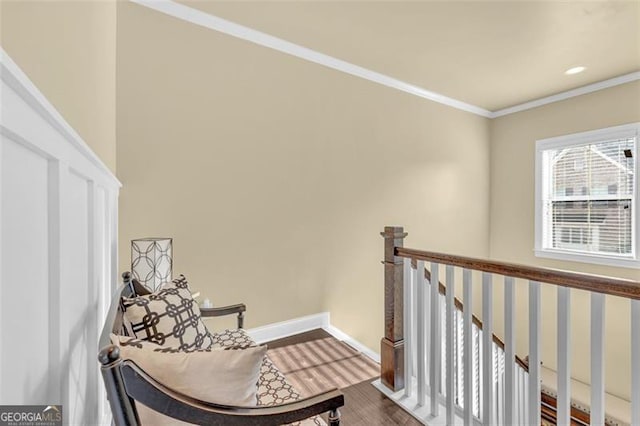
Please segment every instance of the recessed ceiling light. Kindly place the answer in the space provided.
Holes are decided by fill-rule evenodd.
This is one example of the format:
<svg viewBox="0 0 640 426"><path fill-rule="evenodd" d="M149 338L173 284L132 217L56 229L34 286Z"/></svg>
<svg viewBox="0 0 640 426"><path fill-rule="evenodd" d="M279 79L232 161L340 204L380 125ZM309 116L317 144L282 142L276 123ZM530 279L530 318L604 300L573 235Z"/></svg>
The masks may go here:
<svg viewBox="0 0 640 426"><path fill-rule="evenodd" d="M583 66L576 66L578 67L574 67L567 70L565 72L566 75L570 75L577 74L584 71L587 68Z"/></svg>

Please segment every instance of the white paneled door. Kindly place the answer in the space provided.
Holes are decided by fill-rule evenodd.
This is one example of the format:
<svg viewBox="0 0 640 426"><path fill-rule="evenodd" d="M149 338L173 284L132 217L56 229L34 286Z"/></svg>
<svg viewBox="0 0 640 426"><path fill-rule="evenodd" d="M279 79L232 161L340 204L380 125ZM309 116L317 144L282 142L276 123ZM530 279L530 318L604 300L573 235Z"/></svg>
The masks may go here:
<svg viewBox="0 0 640 426"><path fill-rule="evenodd" d="M0 51L1 88L0 131L0 384L0 405L36 404L62 404L65 424L101 424L109 421L108 408L103 390L96 356L99 332L107 309L112 289L116 282L117 201L120 185L118 181L5 53Z"/></svg>

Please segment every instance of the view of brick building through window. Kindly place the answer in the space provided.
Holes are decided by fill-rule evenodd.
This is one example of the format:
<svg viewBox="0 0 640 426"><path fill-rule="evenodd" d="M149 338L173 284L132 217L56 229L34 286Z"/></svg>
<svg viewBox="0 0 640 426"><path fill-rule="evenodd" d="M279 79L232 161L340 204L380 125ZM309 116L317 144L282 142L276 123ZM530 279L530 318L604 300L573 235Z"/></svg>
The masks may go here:
<svg viewBox="0 0 640 426"><path fill-rule="evenodd" d="M633 248L633 208L635 165L635 138L630 138L550 150L545 153L547 170L548 198L545 204L545 219L547 231L551 233L549 241L551 248L571 250L599 254L608 254L631 255Z"/></svg>

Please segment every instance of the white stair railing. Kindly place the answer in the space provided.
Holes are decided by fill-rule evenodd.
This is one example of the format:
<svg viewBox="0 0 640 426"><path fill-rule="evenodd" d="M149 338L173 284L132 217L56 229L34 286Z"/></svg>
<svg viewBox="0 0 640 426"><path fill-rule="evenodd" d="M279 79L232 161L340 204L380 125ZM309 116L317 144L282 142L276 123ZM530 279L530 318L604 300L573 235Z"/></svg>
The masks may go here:
<svg viewBox="0 0 640 426"><path fill-rule="evenodd" d="M418 260L416 269L411 267L411 259L405 258L404 266L405 371L405 384L415 383L418 391L418 406L429 405L429 415L438 417L441 403L445 406L446 424L454 424L457 416L462 418L465 424L481 423L495 425L526 424L526 409L528 371L515 361L514 338L510 338L513 363L507 363L504 349L493 339L493 335L485 332L473 318L470 311L456 306L453 289L455 285L453 267L449 265L446 269L447 292L435 294L437 303L431 304L435 289L439 290L436 279L437 264L431 264L430 280L425 279L418 271L424 271L424 262ZM465 300L471 301L471 270L464 270ZM490 361L486 363L487 355L483 349L487 343L487 335L491 340L488 346L491 350ZM411 397L415 388L411 386L405 386L405 396ZM511 371L510 376L511 386L506 384L507 369ZM483 278L485 285L492 277L487 273ZM435 316L427 313L427 306L436 312ZM440 344L429 345L427 341L433 339ZM483 398L488 392L492 398ZM414 324L418 331L413 333ZM430 325L427 335L427 321Z"/></svg>
<svg viewBox="0 0 640 426"><path fill-rule="evenodd" d="M403 382L405 397L413 399L428 419L438 419L435 423L450 424L516 425L541 424L541 283L557 286L557 404L555 416L559 425L572 423L571 386L571 298L572 288L591 292L591 383L590 424L601 425L606 421L605 390L605 295L613 295L629 299L631 307L631 403L630 424L640 424L640 311L640 282L503 263L403 248L398 242L405 235L398 226L387 234L395 238L396 244L389 259L398 259L385 264L392 268L398 265L403 273L386 275L400 278L399 283L403 288L404 363ZM516 355L516 320L523 321L514 307L516 285L528 286L528 363L523 363ZM504 313L504 343L493 335L493 317L499 309ZM482 323L472 315L474 285L480 286L482 302ZM504 306L494 306L493 282L504 278ZM455 299L456 288L462 284L462 301ZM481 279L474 275L473 271L481 273ZM381 367L385 371L385 357Z"/></svg>

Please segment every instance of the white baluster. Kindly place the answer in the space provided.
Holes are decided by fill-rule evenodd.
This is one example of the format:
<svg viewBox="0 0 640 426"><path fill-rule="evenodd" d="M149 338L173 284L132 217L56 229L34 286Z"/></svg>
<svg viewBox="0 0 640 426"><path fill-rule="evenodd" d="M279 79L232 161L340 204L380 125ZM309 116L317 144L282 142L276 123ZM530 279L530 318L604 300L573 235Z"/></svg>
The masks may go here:
<svg viewBox="0 0 640 426"><path fill-rule="evenodd" d="M631 425L640 425L640 364L636 361L640 359L640 300L631 300L631 361L632 386L631 399Z"/></svg>
<svg viewBox="0 0 640 426"><path fill-rule="evenodd" d="M505 424L509 425L513 425L517 424L515 415L516 411L516 376L515 347L515 301L514 278L510 277L505 277L504 286L504 297L505 347L505 399L504 403L505 411Z"/></svg>
<svg viewBox="0 0 640 426"><path fill-rule="evenodd" d="M482 379L483 387L483 391L482 395L483 401L482 420L484 425L495 425L495 420L493 414L494 397L493 393L494 385L494 367L493 344L493 323L492 316L493 310L492 275L483 271L482 278L482 310L483 314L482 321L483 326L482 333L483 341L482 345L483 353Z"/></svg>
<svg viewBox="0 0 640 426"><path fill-rule="evenodd" d="M403 313L404 331L404 366L405 372L404 376L405 388L405 396L410 397L411 393L412 375L413 354L412 327L413 327L412 320L412 276L411 259L407 258L404 258L403 273L403 293L404 309Z"/></svg>
<svg viewBox="0 0 640 426"><path fill-rule="evenodd" d="M441 293L439 298L440 312L440 335L441 339L440 348L440 365L441 369L439 389L442 396L445 396L446 388L446 359L447 355L446 330L447 326L446 311L446 296Z"/></svg>
<svg viewBox="0 0 640 426"><path fill-rule="evenodd" d="M605 298L604 294L592 292L591 295L591 402L590 425L603 425L605 416L604 403L604 395L605 391L604 384L604 326Z"/></svg>
<svg viewBox="0 0 640 426"><path fill-rule="evenodd" d="M463 322L463 352L464 392L463 396L464 406L464 419L463 423L466 425L472 425L473 419L473 349L472 309L473 305L472 294L472 271L464 268L463 273Z"/></svg>
<svg viewBox="0 0 640 426"><path fill-rule="evenodd" d="M431 326L430 339L430 365L429 369L430 381L430 414L433 416L439 416L439 404L438 399L440 379L440 346L441 342L440 329L439 277L439 265L432 262L430 270L431 276L430 283L431 287L430 298L431 315L430 316Z"/></svg>
<svg viewBox="0 0 640 426"><path fill-rule="evenodd" d="M528 419L528 424L540 424L541 416L541 400L540 369L540 336L541 330L540 299L540 283L534 281L530 281L529 286L529 369L527 397L529 402L527 411Z"/></svg>
<svg viewBox="0 0 640 426"><path fill-rule="evenodd" d="M525 421L525 405L526 405L524 396L525 394L525 374L524 370L518 365L518 379L517 398L518 404L517 417L517 421L512 424L523 424Z"/></svg>
<svg viewBox="0 0 640 426"><path fill-rule="evenodd" d="M456 340L455 345L456 367L456 404L462 408L464 405L464 371L463 330L463 311L456 308L455 320Z"/></svg>
<svg viewBox="0 0 640 426"><path fill-rule="evenodd" d="M424 304L426 312L425 333L426 337L425 338L426 347L425 356L425 375L426 379L425 384L425 389L429 392L430 382L430 367L431 345L431 289L430 282L425 279L425 299ZM425 276L425 271L424 268L421 272L422 276ZM440 345L440 342L437 343Z"/></svg>
<svg viewBox="0 0 640 426"><path fill-rule="evenodd" d="M417 383L418 405L423 406L426 402L426 381L427 383L426 372L426 305L425 301L426 295L426 287L424 273L424 261L417 261L417 278L416 285L418 289L417 306Z"/></svg>
<svg viewBox="0 0 640 426"><path fill-rule="evenodd" d="M523 382L524 386L523 391L523 413L524 421L521 423L526 424L529 420L529 377L530 377L528 373L523 373Z"/></svg>
<svg viewBox="0 0 640 426"><path fill-rule="evenodd" d="M571 363L571 350L570 311L571 296L569 288L559 286L557 289L557 389L558 393L557 402L557 423L560 425L570 425L570 407L571 383L570 379Z"/></svg>
<svg viewBox="0 0 640 426"><path fill-rule="evenodd" d="M412 268L412 335L412 342L413 340L412 349L412 368L413 376L416 377L417 373L418 358L417 349L417 334L418 315L417 311L418 297L418 286L417 269Z"/></svg>
<svg viewBox="0 0 640 426"><path fill-rule="evenodd" d="M474 414L477 418L481 418L482 414L482 363L482 332L479 327L474 325L474 346L473 350L474 358L474 384L473 384L475 400L474 401Z"/></svg>
<svg viewBox="0 0 640 426"><path fill-rule="evenodd" d="M425 300L424 305L427 312L427 321L425 324L425 330L427 347L426 354L424 361L426 366L427 377L426 385L427 392L429 392L431 380L431 352L429 349L431 346L431 283L425 279Z"/></svg>
<svg viewBox="0 0 640 426"><path fill-rule="evenodd" d="M500 425L504 425L504 378L504 374L500 374L500 368L497 369L498 374L496 386L497 389L496 394L496 402L494 405L496 408L495 416L496 424ZM498 355L498 359L504 356L500 351L496 351Z"/></svg>
<svg viewBox="0 0 640 426"><path fill-rule="evenodd" d="M454 318L455 307L454 300L455 285L454 278L454 267L448 264L446 267L446 414L447 424L452 425L454 421L455 390L454 373L454 325L455 327Z"/></svg>

